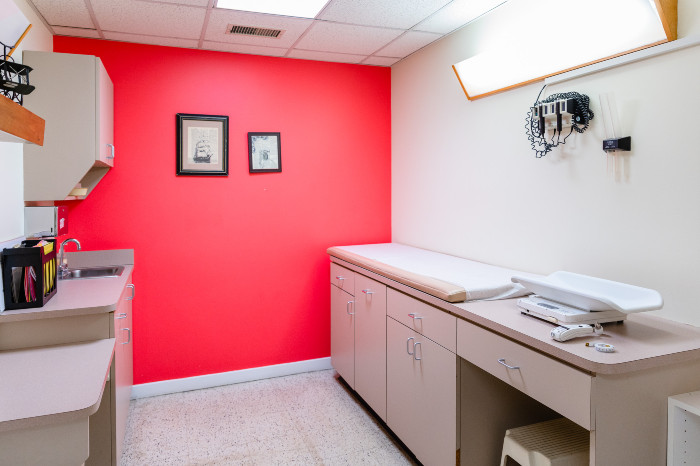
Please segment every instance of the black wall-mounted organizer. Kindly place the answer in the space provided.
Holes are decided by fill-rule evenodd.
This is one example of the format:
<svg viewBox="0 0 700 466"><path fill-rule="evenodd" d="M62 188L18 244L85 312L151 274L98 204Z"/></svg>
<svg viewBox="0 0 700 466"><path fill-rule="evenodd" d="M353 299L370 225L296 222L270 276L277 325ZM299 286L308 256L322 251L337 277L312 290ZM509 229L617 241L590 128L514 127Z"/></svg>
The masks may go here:
<svg viewBox="0 0 700 466"><path fill-rule="evenodd" d="M44 306L55 294L57 290L57 255L55 239L46 239L47 246L36 246L40 240L27 240L22 242L21 247L3 249L2 256L2 272L4 301L6 310L33 308Z"/></svg>

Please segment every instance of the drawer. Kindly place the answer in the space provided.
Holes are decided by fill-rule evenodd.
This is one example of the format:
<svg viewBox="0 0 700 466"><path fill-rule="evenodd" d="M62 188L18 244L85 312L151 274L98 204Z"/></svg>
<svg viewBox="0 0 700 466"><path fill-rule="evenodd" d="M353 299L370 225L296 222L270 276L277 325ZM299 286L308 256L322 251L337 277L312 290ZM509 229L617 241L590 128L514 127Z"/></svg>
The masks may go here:
<svg viewBox="0 0 700 466"><path fill-rule="evenodd" d="M387 314L399 322L436 342L453 353L456 353L456 328L457 318L437 308L390 288L387 291Z"/></svg>
<svg viewBox="0 0 700 466"><path fill-rule="evenodd" d="M461 357L589 430L594 423L591 417L591 397L592 377L589 375L482 328L460 319L457 323L457 354ZM511 368L505 367L507 363Z"/></svg>
<svg viewBox="0 0 700 466"><path fill-rule="evenodd" d="M355 273L352 271L333 262L331 262L330 274L331 284L335 285L354 296L354 283Z"/></svg>

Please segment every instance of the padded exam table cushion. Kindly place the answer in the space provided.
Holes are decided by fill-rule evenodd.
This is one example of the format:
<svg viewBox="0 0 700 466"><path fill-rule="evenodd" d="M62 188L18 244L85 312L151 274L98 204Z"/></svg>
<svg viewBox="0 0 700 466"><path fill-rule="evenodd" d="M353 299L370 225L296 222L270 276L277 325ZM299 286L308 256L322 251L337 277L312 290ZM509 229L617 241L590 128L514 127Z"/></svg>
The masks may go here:
<svg viewBox="0 0 700 466"><path fill-rule="evenodd" d="M539 276L444 254L395 243L375 244L331 247L327 250L328 254L335 257L446 301L455 302L478 300L488 300L512 298L530 294L524 287L511 281L512 275L526 275Z"/></svg>

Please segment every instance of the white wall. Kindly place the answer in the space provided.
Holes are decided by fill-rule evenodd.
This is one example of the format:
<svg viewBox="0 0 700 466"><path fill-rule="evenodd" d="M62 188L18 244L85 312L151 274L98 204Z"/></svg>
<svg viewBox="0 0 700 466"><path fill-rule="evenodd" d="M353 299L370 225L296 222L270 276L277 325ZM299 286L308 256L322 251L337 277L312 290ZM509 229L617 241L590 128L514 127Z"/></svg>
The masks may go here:
<svg viewBox="0 0 700 466"><path fill-rule="evenodd" d="M467 100L450 66L468 56L481 31L500 27L493 13L392 66L392 224L394 241L521 270L547 274L560 269L658 289L665 298L665 306L657 315L700 326L700 300L695 292L700 268L700 149L698 109L700 105L700 45L548 87L542 97L557 92L576 91L590 96L594 113L599 110L599 94L614 92L623 133L632 137L633 151L620 158L623 171L618 180L606 172L606 157L600 148L604 132L599 114L585 135L572 135L567 142L542 159L536 159L525 135L525 116L544 83L538 83L474 101ZM679 37L700 33L700 1L679 0Z"/></svg>
<svg viewBox="0 0 700 466"><path fill-rule="evenodd" d="M6 143L0 142L0 242L20 237L24 234L23 217L23 168L22 151L23 145L18 143ZM25 0L1 0L0 6L4 6L5 13L14 2L33 26L19 48L14 52L13 57L16 61L21 62L21 50L35 50L52 51L52 36L33 10L29 7Z"/></svg>

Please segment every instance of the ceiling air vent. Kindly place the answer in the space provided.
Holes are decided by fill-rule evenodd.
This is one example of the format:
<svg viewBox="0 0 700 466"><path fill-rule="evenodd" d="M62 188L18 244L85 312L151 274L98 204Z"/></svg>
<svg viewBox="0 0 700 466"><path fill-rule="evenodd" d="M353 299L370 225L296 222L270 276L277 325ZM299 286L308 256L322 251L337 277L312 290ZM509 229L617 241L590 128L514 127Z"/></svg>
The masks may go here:
<svg viewBox="0 0 700 466"><path fill-rule="evenodd" d="M255 36L277 38L283 34L284 30L274 29L270 29L250 26L232 25L229 24L227 28L227 34L238 34L242 35Z"/></svg>

